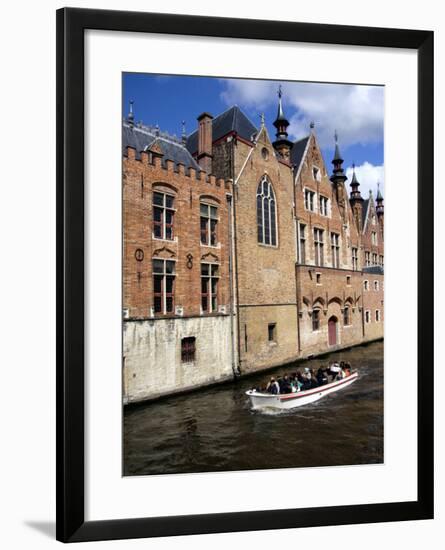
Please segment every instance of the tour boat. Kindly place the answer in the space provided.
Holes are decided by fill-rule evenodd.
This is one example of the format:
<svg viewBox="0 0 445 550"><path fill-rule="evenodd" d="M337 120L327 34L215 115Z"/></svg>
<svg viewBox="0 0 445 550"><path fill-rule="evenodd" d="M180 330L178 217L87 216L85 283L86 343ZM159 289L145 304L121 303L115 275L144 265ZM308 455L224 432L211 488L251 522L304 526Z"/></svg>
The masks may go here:
<svg viewBox="0 0 445 550"><path fill-rule="evenodd" d="M358 372L354 372L345 378L314 388L293 393L273 395L273 394L259 392L255 390L248 390L245 394L249 396L253 409L272 408L279 409L290 409L302 406L314 402L331 393L333 393L350 385L358 378Z"/></svg>

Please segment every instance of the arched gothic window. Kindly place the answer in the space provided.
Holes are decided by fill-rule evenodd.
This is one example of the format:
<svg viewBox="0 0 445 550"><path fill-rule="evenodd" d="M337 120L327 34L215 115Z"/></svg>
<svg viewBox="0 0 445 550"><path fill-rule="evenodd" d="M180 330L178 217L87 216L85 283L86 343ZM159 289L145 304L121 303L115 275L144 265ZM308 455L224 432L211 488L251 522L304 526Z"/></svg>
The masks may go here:
<svg viewBox="0 0 445 550"><path fill-rule="evenodd" d="M257 218L258 242L267 245L276 246L277 242L276 233L277 233L276 222L276 204L275 197L272 185L266 176L263 177L258 186L257 193Z"/></svg>

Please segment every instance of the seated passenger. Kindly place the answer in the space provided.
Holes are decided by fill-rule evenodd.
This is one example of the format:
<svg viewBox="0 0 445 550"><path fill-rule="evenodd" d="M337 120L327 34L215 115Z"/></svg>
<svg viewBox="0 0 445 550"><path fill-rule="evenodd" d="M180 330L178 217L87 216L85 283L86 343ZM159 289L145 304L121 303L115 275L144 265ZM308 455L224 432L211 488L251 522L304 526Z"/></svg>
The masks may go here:
<svg viewBox="0 0 445 550"><path fill-rule="evenodd" d="M287 374L285 374L283 378L283 389L282 393L291 393L291 383L289 378Z"/></svg>
<svg viewBox="0 0 445 550"><path fill-rule="evenodd" d="M280 393L280 388L278 382L274 379L276 378L272 377L267 385L266 390L266 392L270 393L275 395Z"/></svg>

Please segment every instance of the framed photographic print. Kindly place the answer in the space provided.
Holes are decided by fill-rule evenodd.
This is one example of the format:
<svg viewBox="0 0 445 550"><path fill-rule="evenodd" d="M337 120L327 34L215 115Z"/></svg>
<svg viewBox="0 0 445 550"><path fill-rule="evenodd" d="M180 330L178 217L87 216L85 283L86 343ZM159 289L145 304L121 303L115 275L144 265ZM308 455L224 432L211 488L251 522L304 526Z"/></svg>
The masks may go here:
<svg viewBox="0 0 445 550"><path fill-rule="evenodd" d="M433 518L433 351L433 32L66 8L57 11L57 266L57 539L67 542Z"/></svg>

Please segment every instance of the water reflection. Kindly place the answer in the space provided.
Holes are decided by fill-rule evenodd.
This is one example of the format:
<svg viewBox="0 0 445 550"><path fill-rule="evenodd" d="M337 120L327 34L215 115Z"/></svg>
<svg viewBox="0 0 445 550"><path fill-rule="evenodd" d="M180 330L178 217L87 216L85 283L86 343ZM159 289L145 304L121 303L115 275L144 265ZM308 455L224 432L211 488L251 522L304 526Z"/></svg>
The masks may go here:
<svg viewBox="0 0 445 550"><path fill-rule="evenodd" d="M128 409L124 414L124 475L130 475L298 467L378 463L383 461L383 342L379 342L282 368L233 383ZM289 411L252 411L244 392L251 387L264 382L271 374L278 376L304 367L317 368L335 358L351 362L353 368L359 368L359 378L354 384L315 403Z"/></svg>

